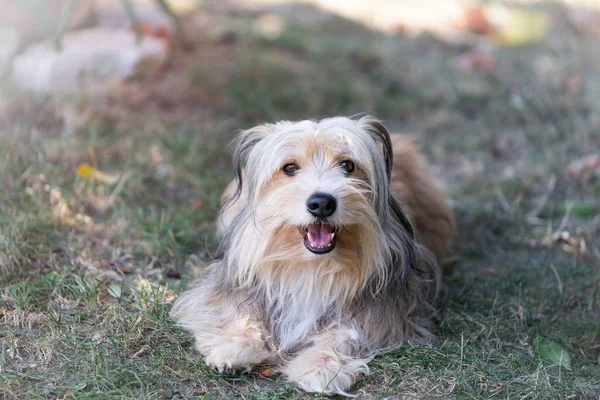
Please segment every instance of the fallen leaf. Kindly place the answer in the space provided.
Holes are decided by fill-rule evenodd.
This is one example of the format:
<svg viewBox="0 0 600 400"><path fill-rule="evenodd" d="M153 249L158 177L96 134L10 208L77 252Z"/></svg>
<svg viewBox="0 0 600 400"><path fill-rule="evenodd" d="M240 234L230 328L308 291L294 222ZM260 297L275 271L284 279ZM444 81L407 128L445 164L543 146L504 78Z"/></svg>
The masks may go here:
<svg viewBox="0 0 600 400"><path fill-rule="evenodd" d="M46 266L47 267L42 268L40 271L41 274L47 274L51 272L51 268Z"/></svg>
<svg viewBox="0 0 600 400"><path fill-rule="evenodd" d="M181 16L187 15L192 13L198 9L200 2L197 0L164 0L169 7L171 11L176 15Z"/></svg>
<svg viewBox="0 0 600 400"><path fill-rule="evenodd" d="M587 248L585 239L581 237L573 236L567 231L561 231L559 232L555 232L552 236L542 239L541 243L547 246L558 245L564 251L572 254L585 253Z"/></svg>
<svg viewBox="0 0 600 400"><path fill-rule="evenodd" d="M589 218L595 216L598 212L598 205L594 203L573 203L569 206L565 205L561 206L561 210L564 214L570 206L570 210L571 215L578 217L585 218Z"/></svg>
<svg viewBox="0 0 600 400"><path fill-rule="evenodd" d="M543 337L539 337L535 339L533 346L534 351L548 364L554 366L558 366L571 371L571 359L569 353L559 344Z"/></svg>
<svg viewBox="0 0 600 400"><path fill-rule="evenodd" d="M76 391L80 391L84 390L87 386L87 383L83 382L80 383L76 384L75 384L72 389Z"/></svg>
<svg viewBox="0 0 600 400"><path fill-rule="evenodd" d="M201 208L202 206L202 201L200 200L195 200L191 202L191 207L193 210L197 210Z"/></svg>
<svg viewBox="0 0 600 400"><path fill-rule="evenodd" d="M566 252L571 254L586 253L586 244L585 239L578 237L571 237L561 244L561 249Z"/></svg>
<svg viewBox="0 0 600 400"><path fill-rule="evenodd" d="M546 236L539 241L541 245L550 247L558 245L562 250L568 253L573 254L585 253L587 250L587 245L585 240L583 237L571 236L570 232L564 231L554 232L551 236Z"/></svg>
<svg viewBox="0 0 600 400"><path fill-rule="evenodd" d="M163 25L164 26L162 26L155 30L154 35L156 37L163 40L167 45L170 52L171 52L175 49L176 41L174 36L169 28Z"/></svg>
<svg viewBox="0 0 600 400"><path fill-rule="evenodd" d="M109 295L118 299L121 298L122 292L122 286L119 284L112 284L108 286L107 290Z"/></svg>
<svg viewBox="0 0 600 400"><path fill-rule="evenodd" d="M164 41L168 48L170 53L175 49L176 41L169 27L162 25L156 28L146 22L142 22L136 26L133 30L138 32L145 36L153 37Z"/></svg>
<svg viewBox="0 0 600 400"><path fill-rule="evenodd" d="M180 272L177 269L173 268L169 268L166 272L166 276L170 278L178 279L181 278Z"/></svg>
<svg viewBox="0 0 600 400"><path fill-rule="evenodd" d="M272 375L275 371L275 369L273 368L267 368L260 372L261 376L266 377L268 377Z"/></svg>
<svg viewBox="0 0 600 400"><path fill-rule="evenodd" d="M495 25L493 30L490 34L491 40L500 45L511 47L523 46L540 41L545 35L549 28L549 24L548 20L544 14L540 12L520 9L507 9L503 14L499 23Z"/></svg>
<svg viewBox="0 0 600 400"><path fill-rule="evenodd" d="M483 7L479 5L474 5L466 9L460 25L464 30L478 34L483 35L488 35L492 31L493 27L489 20Z"/></svg>
<svg viewBox="0 0 600 400"><path fill-rule="evenodd" d="M88 164L82 164L78 166L76 171L77 175L84 179L91 180L96 180L109 185L115 184L119 179L120 176L117 174L111 174L103 172L98 170L94 167Z"/></svg>
<svg viewBox="0 0 600 400"><path fill-rule="evenodd" d="M133 269L129 267L118 267L118 269L121 273L126 274L131 274L133 271Z"/></svg>

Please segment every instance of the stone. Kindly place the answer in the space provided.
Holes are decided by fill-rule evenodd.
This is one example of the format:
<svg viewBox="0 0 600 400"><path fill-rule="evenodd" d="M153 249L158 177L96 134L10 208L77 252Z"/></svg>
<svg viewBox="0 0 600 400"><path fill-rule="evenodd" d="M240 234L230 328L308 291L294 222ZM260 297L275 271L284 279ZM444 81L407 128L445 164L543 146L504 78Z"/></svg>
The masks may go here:
<svg viewBox="0 0 600 400"><path fill-rule="evenodd" d="M12 58L17 51L19 46L20 38L19 33L15 28L5 27L0 29L0 77L2 76L10 70L10 65Z"/></svg>
<svg viewBox="0 0 600 400"><path fill-rule="evenodd" d="M62 49L57 50L50 40L30 46L15 58L12 65L11 80L17 89L38 93L56 93L76 91L89 82L101 82L116 78L125 79L133 77L141 67L146 71L153 66L157 67L166 61L169 52L168 43L161 39L144 35L138 43L135 33L127 29L96 28L66 33L63 38Z"/></svg>

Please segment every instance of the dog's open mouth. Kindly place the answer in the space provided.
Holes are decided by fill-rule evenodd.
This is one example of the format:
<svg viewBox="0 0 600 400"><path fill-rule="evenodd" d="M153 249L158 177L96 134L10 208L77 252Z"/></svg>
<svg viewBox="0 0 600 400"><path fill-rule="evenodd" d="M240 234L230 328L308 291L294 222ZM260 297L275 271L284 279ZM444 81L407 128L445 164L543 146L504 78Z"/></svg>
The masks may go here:
<svg viewBox="0 0 600 400"><path fill-rule="evenodd" d="M335 248L335 225L324 223L313 223L315 224L310 224L304 228L299 228L301 233L303 234L305 247L311 252L315 254L327 254Z"/></svg>

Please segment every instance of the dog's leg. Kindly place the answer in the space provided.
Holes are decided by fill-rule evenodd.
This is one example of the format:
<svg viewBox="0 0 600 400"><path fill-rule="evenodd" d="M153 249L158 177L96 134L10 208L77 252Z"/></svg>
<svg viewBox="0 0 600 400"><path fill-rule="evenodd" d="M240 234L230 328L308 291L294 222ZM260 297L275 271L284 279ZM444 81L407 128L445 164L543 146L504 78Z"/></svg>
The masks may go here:
<svg viewBox="0 0 600 400"><path fill-rule="evenodd" d="M203 341L207 338L196 336L196 347L201 350L205 357L205 362L208 366L216 368L220 372L249 372L252 368L252 366L263 362L272 357L263 338L263 333L258 325L250 321L248 317L237 315L228 321L224 321L226 325L220 332L217 330L212 338L207 342Z"/></svg>
<svg viewBox="0 0 600 400"><path fill-rule="evenodd" d="M282 372L286 375L287 379L306 391L323 393L328 395L335 394L348 395L347 390L360 378L370 372L367 363L371 359L363 359L353 356L357 350L359 332L353 328L334 327L313 337L311 346L304 349L285 365Z"/></svg>
<svg viewBox="0 0 600 400"><path fill-rule="evenodd" d="M220 372L247 372L251 370L252 366L266 361L272 358L272 353L267 347L260 324L248 315L237 309L229 298L217 294L212 290L200 286L187 292L182 295L173 309L172 314L181 326L192 332L195 338L195 346L205 357L205 361L208 366L216 368Z"/></svg>

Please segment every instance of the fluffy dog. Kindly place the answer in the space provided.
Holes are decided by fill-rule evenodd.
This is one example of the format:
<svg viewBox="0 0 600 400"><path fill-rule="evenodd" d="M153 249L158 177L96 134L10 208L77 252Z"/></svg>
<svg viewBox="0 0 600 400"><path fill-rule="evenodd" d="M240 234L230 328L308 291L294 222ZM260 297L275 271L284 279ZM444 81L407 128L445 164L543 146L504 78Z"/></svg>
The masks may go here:
<svg viewBox="0 0 600 400"><path fill-rule="evenodd" d="M256 364L277 363L288 380L307 391L344 395L354 382L369 371L367 363L377 352L409 343L425 343L433 339L430 330L435 312L432 301L437 289L439 273L437 259L441 256L454 229L453 215L443 194L433 181L428 166L416 151L411 139L398 135L390 135L382 123L370 117L355 119L336 117L319 121L283 122L262 125L241 133L234 154L236 177L223 196L227 200L219 218L220 245L216 259L194 288L182 294L171 313L181 326L193 333L197 349L204 355L206 364L222 372L249 371Z"/></svg>

